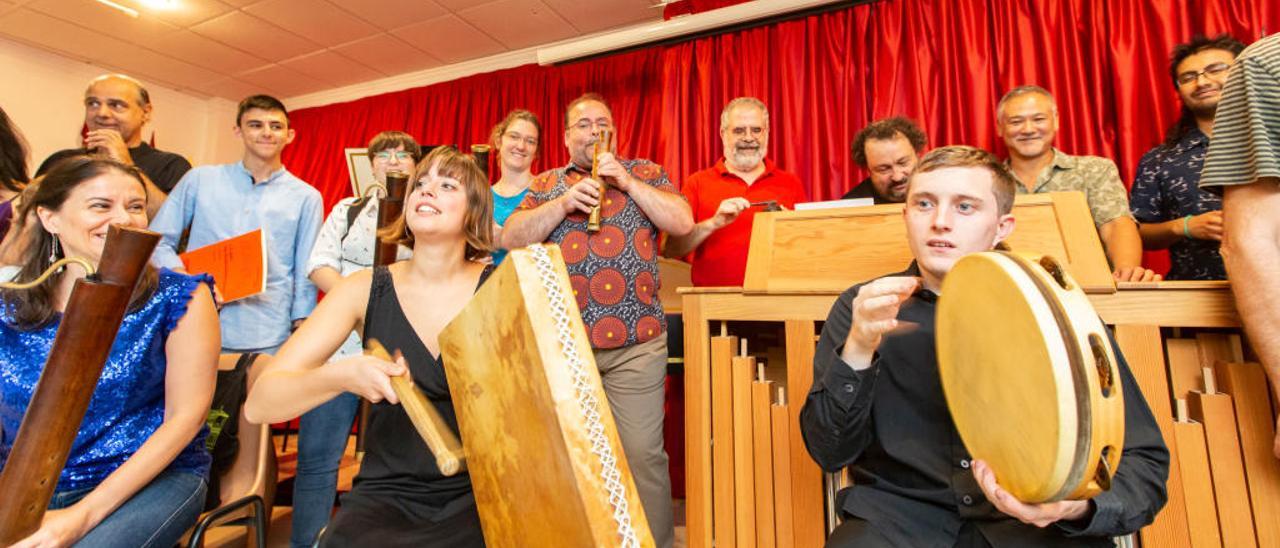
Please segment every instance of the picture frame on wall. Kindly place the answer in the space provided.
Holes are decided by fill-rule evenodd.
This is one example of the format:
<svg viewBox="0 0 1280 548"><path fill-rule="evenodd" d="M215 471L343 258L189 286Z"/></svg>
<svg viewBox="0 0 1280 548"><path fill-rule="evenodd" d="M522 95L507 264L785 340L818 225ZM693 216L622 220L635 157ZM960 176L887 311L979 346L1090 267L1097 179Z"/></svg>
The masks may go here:
<svg viewBox="0 0 1280 548"><path fill-rule="evenodd" d="M346 148L344 152L348 169L353 196L363 196L367 189L377 184L373 174L367 148Z"/></svg>

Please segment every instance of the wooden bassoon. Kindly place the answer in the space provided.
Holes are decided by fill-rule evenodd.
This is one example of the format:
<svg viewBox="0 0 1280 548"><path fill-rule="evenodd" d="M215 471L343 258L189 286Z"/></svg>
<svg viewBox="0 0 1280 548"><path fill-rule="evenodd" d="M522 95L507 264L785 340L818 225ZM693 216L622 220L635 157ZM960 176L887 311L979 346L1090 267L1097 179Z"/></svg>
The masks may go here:
<svg viewBox="0 0 1280 548"><path fill-rule="evenodd" d="M401 216L408 187L409 175L401 172L387 172L385 194L379 205L377 224L378 232L392 224ZM373 263L374 267L388 265L396 261L399 244L385 241L375 235L375 242ZM361 457L364 453L370 406L369 400L361 399L358 412L359 426L357 433L356 451Z"/></svg>

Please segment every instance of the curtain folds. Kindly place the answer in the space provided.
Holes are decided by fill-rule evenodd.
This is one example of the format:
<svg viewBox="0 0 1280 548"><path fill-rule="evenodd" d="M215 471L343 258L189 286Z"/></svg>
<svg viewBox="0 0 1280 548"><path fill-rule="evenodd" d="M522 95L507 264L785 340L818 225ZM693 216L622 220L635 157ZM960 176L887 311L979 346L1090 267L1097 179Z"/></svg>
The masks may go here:
<svg viewBox="0 0 1280 548"><path fill-rule="evenodd" d="M585 91L599 92L613 104L622 156L648 158L665 165L676 181L715 162L722 152L718 136L720 108L733 97L752 94L770 106L772 131L769 153L783 168L799 174L813 200L836 198L864 176L851 162L848 143L869 120L901 114L917 120L929 136L929 145L970 144L1005 154L995 132L994 107L1003 91L1028 82L1046 87L1058 97L1062 127L1057 145L1067 153L1113 157L1129 185L1141 155L1159 141L1180 110L1166 67L1171 47L1194 34L1228 32L1247 43L1280 28L1280 6L1270 0L885 0L769 25L551 67L529 65L343 103L298 110L290 116L299 137L284 153L288 169L321 190L327 207L351 192L342 149L363 146L380 130L405 130L425 144L469 144L486 142L491 127L511 108L527 108L539 116L545 126L537 171L567 163L562 137L564 104Z"/></svg>

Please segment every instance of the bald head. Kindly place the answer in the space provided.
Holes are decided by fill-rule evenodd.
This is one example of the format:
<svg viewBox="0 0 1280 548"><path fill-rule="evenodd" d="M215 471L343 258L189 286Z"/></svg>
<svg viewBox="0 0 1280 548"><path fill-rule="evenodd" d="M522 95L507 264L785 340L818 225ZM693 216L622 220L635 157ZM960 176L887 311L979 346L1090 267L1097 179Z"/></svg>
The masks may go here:
<svg viewBox="0 0 1280 548"><path fill-rule="evenodd" d="M150 105L149 93L143 84L134 78L127 75L115 73L116 74L103 74L93 79L90 83L86 91L86 97L92 90L96 84L109 82L118 85L132 87L136 95L136 101L141 106Z"/></svg>
<svg viewBox="0 0 1280 548"><path fill-rule="evenodd" d="M90 132L97 130L112 130L118 132L129 147L138 146L141 142L141 129L150 119L152 109L148 91L137 79L121 74L106 74L93 79L86 90L84 99L85 115L85 123Z"/></svg>

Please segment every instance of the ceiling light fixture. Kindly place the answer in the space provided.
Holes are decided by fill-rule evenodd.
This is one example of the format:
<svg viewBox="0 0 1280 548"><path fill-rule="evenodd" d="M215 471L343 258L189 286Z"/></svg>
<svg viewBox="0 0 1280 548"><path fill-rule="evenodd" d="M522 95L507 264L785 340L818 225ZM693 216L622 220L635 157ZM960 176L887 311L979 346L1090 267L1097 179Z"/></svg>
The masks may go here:
<svg viewBox="0 0 1280 548"><path fill-rule="evenodd" d="M138 0L143 6L154 9L161 10L167 10L176 8L178 4L177 0Z"/></svg>
<svg viewBox="0 0 1280 548"><path fill-rule="evenodd" d="M139 18L139 12L134 9L109 0L96 0L98 3L117 10L131 17L135 18Z"/></svg>

